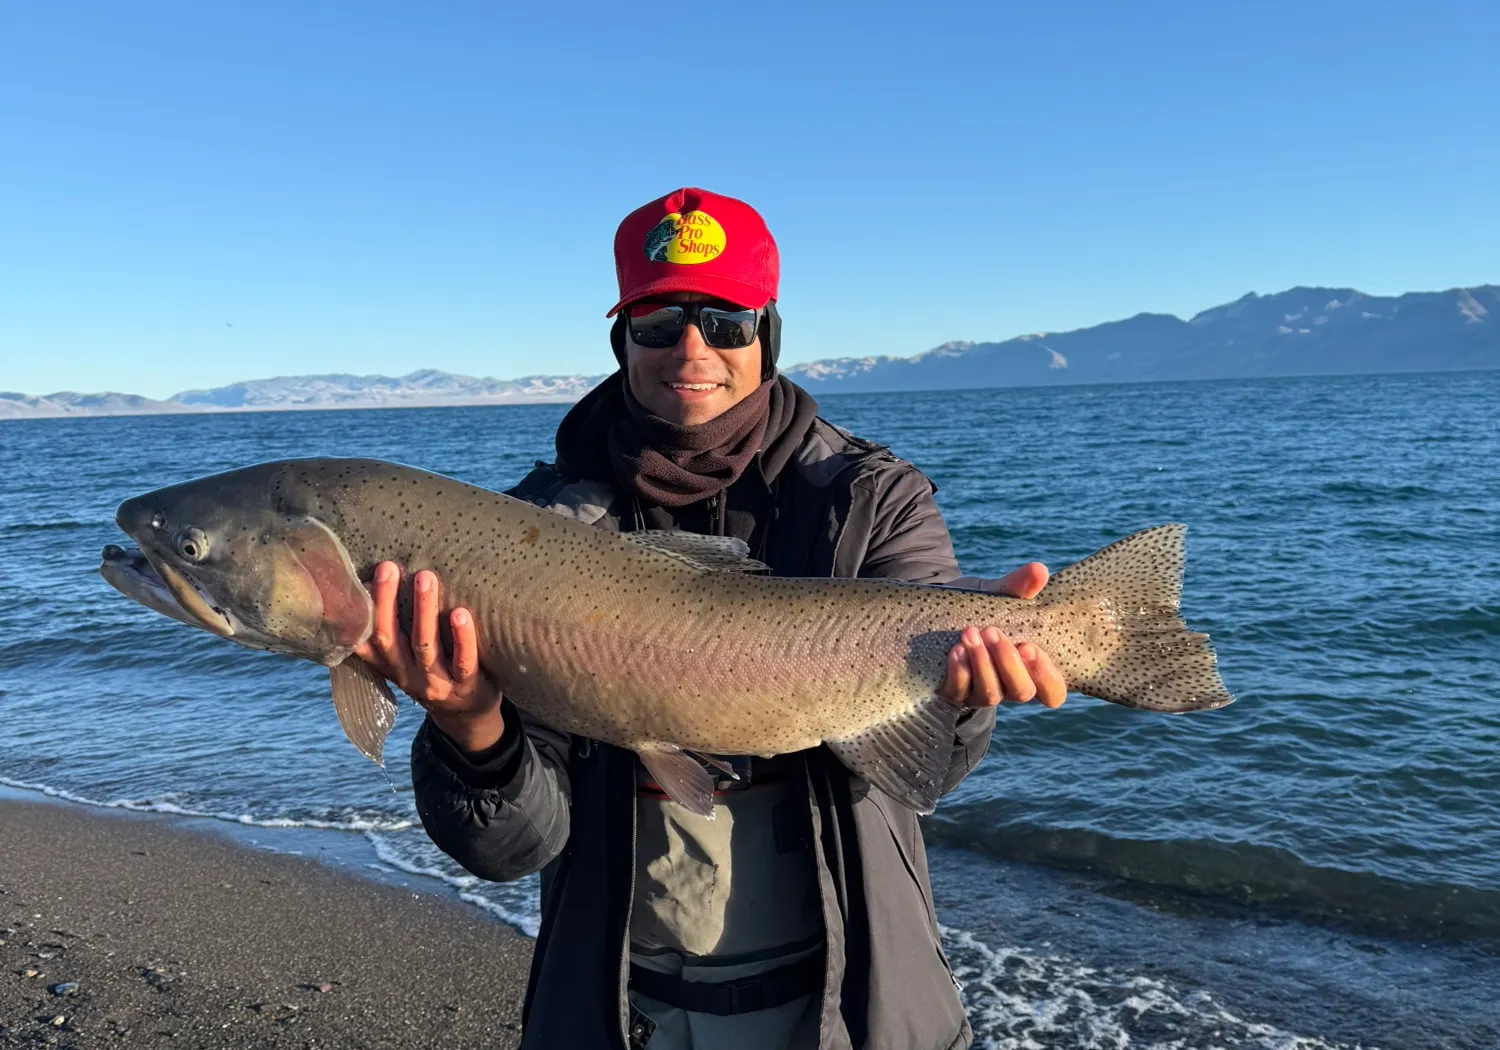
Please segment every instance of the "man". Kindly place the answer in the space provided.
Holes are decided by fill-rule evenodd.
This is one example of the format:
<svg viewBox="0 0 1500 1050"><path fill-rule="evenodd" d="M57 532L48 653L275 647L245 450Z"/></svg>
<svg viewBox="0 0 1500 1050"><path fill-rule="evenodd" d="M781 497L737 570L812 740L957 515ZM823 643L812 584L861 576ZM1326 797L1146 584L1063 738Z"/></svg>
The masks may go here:
<svg viewBox="0 0 1500 1050"><path fill-rule="evenodd" d="M766 760L710 755L717 784L714 821L695 816L666 799L632 753L528 722L479 671L473 619L461 608L450 613L451 657L440 640L441 581L426 571L415 576L410 639L396 621L400 567L385 562L374 576L376 627L360 655L425 707L429 715L413 744L413 779L422 823L438 846L480 877L505 881L542 870L542 919L526 998L524 1047L552 1049L943 1050L968 1046L972 1036L940 945L918 821L912 812L850 774L826 748ZM616 231L615 255L620 292L611 339L621 369L572 409L558 429L556 464L538 466L511 494L606 529L670 528L738 537L779 576L883 577L937 584L960 579L951 544L926 478L908 463L819 419L814 399L775 371L780 341L777 247L760 216L742 201L684 188L632 212ZM975 624L951 651L942 694L962 706L946 788L954 787L984 754L1001 700L1062 704L1066 685L1044 653ZM1044 586L1047 570L1033 562L990 587L1029 598Z"/></svg>

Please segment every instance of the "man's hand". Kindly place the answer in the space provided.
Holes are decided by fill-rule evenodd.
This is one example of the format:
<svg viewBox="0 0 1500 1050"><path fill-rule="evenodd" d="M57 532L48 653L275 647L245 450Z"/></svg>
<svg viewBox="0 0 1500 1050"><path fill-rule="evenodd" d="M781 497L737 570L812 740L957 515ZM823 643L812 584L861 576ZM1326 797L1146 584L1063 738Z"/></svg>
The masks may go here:
<svg viewBox="0 0 1500 1050"><path fill-rule="evenodd" d="M1045 652L1027 641L1015 646L998 628L968 626L961 633L960 642L949 651L945 678L937 694L962 706L976 708L996 705L1004 701L1024 703L1036 698L1049 709L1061 706L1066 696L1066 682ZM996 589L1013 597L1028 599L1039 593L1048 581L1048 571L1042 563L1033 562L1022 566L999 581Z"/></svg>
<svg viewBox="0 0 1500 1050"><path fill-rule="evenodd" d="M448 618L454 646L451 660L446 658L440 641L438 623L442 585L434 572L423 570L413 578L412 632L409 640L398 621L397 598L402 570L393 561L378 564L369 588L375 606L372 636L354 652L426 709L434 724L463 751L479 751L498 743L503 731L499 690L479 667L477 636L472 615L464 608L453 609Z"/></svg>

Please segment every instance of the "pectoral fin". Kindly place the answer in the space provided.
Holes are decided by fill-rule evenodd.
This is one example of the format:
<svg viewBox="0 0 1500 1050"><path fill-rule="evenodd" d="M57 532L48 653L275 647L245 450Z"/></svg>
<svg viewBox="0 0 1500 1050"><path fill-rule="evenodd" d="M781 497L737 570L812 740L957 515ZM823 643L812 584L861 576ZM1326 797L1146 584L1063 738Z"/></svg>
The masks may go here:
<svg viewBox="0 0 1500 1050"><path fill-rule="evenodd" d="M360 658L351 655L330 670L332 697L338 719L348 738L360 752L372 761L383 766L383 744L395 721L398 706L388 683Z"/></svg>
<svg viewBox="0 0 1500 1050"><path fill-rule="evenodd" d="M713 781L703 766L689 754L673 746L662 745L638 748L637 753L656 784L675 802L697 815L713 820Z"/></svg>

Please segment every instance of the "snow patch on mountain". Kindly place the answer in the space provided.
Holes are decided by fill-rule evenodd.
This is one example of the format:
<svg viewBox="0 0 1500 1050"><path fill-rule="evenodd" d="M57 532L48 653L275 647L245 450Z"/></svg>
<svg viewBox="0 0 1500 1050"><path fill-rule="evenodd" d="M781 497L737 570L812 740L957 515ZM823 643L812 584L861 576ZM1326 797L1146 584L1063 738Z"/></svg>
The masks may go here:
<svg viewBox="0 0 1500 1050"><path fill-rule="evenodd" d="M870 356L824 359L787 366L783 372L814 392L917 390L1264 376L1500 367L1500 286L1486 285L1438 292L1413 292L1395 297L1368 296L1353 289L1299 287L1269 296L1252 293L1184 320L1171 315L1146 313L1073 331L1032 333L1000 342L950 341L911 357ZM275 377L183 392L163 402L130 394L61 392L44 396L0 391L0 419L157 413L515 404L576 401L606 377L535 375L506 380L453 374L427 367L402 376L335 374Z"/></svg>

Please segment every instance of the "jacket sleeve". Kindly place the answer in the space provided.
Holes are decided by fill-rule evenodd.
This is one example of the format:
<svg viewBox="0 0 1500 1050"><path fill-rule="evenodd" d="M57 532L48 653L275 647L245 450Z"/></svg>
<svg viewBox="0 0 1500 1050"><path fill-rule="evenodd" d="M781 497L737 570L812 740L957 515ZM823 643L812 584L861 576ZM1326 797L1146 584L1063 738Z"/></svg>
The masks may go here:
<svg viewBox="0 0 1500 1050"><path fill-rule="evenodd" d="M880 470L856 480L854 486L867 490L861 494L869 502L869 522L847 531L851 539L863 532L867 543L861 557L857 551L859 576L932 584L946 584L960 577L949 533L934 499L932 483L912 466L903 463L901 468ZM851 508L851 526L859 512Z"/></svg>
<svg viewBox="0 0 1500 1050"><path fill-rule="evenodd" d="M570 811L568 760L571 736L544 726L529 723L509 701L501 701L505 727L501 740L486 753L464 753L427 719L413 740L411 769L417 810L425 830L435 844L472 874L493 881L511 881L540 870L563 850L568 838Z"/></svg>
<svg viewBox="0 0 1500 1050"><path fill-rule="evenodd" d="M948 530L935 501L932 482L910 465L884 482L857 480L856 484L873 485L874 504L868 544L857 575L931 584L953 584L961 579ZM953 790L986 754L995 724L996 708L967 709L959 716L951 759L945 780L944 793Z"/></svg>

